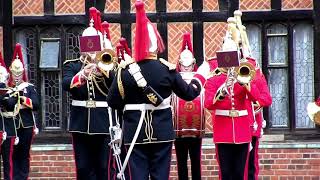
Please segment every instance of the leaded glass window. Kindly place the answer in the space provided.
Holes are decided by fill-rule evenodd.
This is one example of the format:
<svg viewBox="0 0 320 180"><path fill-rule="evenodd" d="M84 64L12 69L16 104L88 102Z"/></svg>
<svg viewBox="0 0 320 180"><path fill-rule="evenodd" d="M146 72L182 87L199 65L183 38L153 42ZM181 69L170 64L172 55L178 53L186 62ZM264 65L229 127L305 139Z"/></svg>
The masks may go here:
<svg viewBox="0 0 320 180"><path fill-rule="evenodd" d="M42 104L43 108L42 110L42 114L43 130L62 130L62 112L63 114L62 105L62 86L61 81L62 75L59 67L54 69L41 69L41 90ZM48 38L52 38L59 39L61 35L60 36L60 31L57 27L48 28L44 29L40 32L40 39ZM43 51L51 51L51 49L46 49ZM60 58L60 55L56 56Z"/></svg>
<svg viewBox="0 0 320 180"><path fill-rule="evenodd" d="M262 65L261 45L261 29L258 25L250 24L246 26L247 32L248 37L251 50L252 56L255 60L256 59L260 66Z"/></svg>
<svg viewBox="0 0 320 180"><path fill-rule="evenodd" d="M311 24L298 24L294 26L293 31L293 39L294 73L295 95L295 102L296 124L296 128L313 128L314 124L307 115L306 108L308 103L313 101L314 93L314 64L313 47L314 49L313 42L313 28Z"/></svg>
<svg viewBox="0 0 320 180"><path fill-rule="evenodd" d="M36 30L32 28L24 28L16 31L16 43L20 43L22 46L22 50L24 63L26 68L28 72L28 77L31 83L36 85L37 83L37 70L38 66L37 62L37 53L36 49L37 47Z"/></svg>
<svg viewBox="0 0 320 180"><path fill-rule="evenodd" d="M271 96L272 94L273 101L269 111L270 127L279 128L285 128L289 127L289 94L288 87L289 83L288 78L288 49L287 30L286 26L280 24L276 24L270 26L267 30L268 55L269 78L268 80Z"/></svg>

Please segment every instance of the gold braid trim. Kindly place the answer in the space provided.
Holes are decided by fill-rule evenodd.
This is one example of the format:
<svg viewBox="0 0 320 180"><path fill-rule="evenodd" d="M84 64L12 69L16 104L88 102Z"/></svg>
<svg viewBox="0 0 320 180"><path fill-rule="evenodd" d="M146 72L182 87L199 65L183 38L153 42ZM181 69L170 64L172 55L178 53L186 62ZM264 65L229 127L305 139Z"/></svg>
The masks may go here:
<svg viewBox="0 0 320 180"><path fill-rule="evenodd" d="M121 78L121 72L122 68L120 68L117 73L117 81L119 92L122 98L123 100L125 96L123 84Z"/></svg>
<svg viewBox="0 0 320 180"><path fill-rule="evenodd" d="M100 87L97 81L96 82L96 78L93 78L94 83L101 94L102 94L107 97L107 95Z"/></svg>

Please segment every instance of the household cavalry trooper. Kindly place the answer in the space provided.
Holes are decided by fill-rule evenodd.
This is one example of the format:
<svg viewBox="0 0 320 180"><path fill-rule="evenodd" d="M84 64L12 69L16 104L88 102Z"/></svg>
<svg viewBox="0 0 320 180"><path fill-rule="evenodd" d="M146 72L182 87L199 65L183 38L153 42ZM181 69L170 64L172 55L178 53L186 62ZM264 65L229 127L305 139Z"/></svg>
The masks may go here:
<svg viewBox="0 0 320 180"><path fill-rule="evenodd" d="M187 168L188 155L190 156L191 164L191 174L193 180L201 180L201 152L202 138L204 134L205 123L204 114L204 97L202 92L197 98L192 101L186 101L177 97L173 94L174 120L174 125L176 133L176 138L174 143L177 159L178 176L179 180L188 180L188 166ZM186 82L190 81L197 70L196 60L193 55L193 50L191 41L191 37L190 33L183 33L182 47L180 51L180 57L178 61L176 70L180 73L182 77Z"/></svg>
<svg viewBox="0 0 320 180"><path fill-rule="evenodd" d="M13 173L12 154L15 141L15 137L17 137L14 121L15 116L18 112L17 111L16 105L17 98L12 95L12 96L8 93L9 89L8 84L9 76L10 76L7 68L1 54L0 57L0 105L1 123L0 121L1 132L0 136L1 140L1 151L3 170L3 180L13 180Z"/></svg>
<svg viewBox="0 0 320 180"><path fill-rule="evenodd" d="M118 70L116 79L112 83L107 99L109 105L112 109L123 110L123 133L125 146L128 150L127 154L120 172L117 176L121 177L129 160L130 163L130 170L132 179L141 180L148 180L150 178L156 180L160 180L169 179L172 146L175 136L172 120L172 114L170 102L172 91L180 98L190 101L197 97L201 93L202 84L205 80L203 76L197 73L188 85L176 70L176 65L172 64L165 60L157 57L157 53L162 52L164 48L163 42L155 26L149 20L146 15L143 1L136 1L135 5L136 11L136 27L134 49L134 62L130 63L124 68Z"/></svg>
<svg viewBox="0 0 320 180"><path fill-rule="evenodd" d="M26 180L28 179L30 166L30 150L34 135L39 133L39 131L37 127L35 117L33 111L37 110L39 106L39 96L36 91L34 85L28 82L27 70L25 67L23 57L21 44L17 43L13 55L13 60L9 68L10 72L10 76L8 84L11 89L7 92L14 95L16 99L17 114L15 114L15 118L16 138L16 145L13 150L13 179Z"/></svg>
<svg viewBox="0 0 320 180"><path fill-rule="evenodd" d="M76 166L76 176L78 180L94 180L111 179L112 153L108 144L110 142L108 114L108 104L106 100L108 89L114 77L114 68L116 67L114 51L110 41L110 35L107 22L101 24L100 13L95 7L89 8L90 16L90 22L89 27L85 29L80 38L80 48L82 52L79 59L65 61L63 68L63 89L71 94L71 109L69 127L69 132L71 133Z"/></svg>

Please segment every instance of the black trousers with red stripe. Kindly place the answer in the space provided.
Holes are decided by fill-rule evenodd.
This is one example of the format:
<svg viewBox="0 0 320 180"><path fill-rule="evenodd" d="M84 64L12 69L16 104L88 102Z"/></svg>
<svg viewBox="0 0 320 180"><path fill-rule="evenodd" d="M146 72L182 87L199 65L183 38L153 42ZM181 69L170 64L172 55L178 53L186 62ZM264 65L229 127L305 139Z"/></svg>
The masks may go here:
<svg viewBox="0 0 320 180"><path fill-rule="evenodd" d="M218 143L220 144L215 144L216 148L216 157L218 161L220 170L219 174L221 179L222 180L245 180L245 177L247 177L247 172L246 168L248 159L249 147L249 143L239 144L226 144Z"/></svg>
<svg viewBox="0 0 320 180"><path fill-rule="evenodd" d="M34 133L33 132L33 128L20 128L18 129L17 130L17 134L19 138L19 142L18 144L14 146L13 155L12 160L13 158L13 179L16 180L27 180L29 175L30 165L30 150Z"/></svg>
<svg viewBox="0 0 320 180"><path fill-rule="evenodd" d="M252 138L252 145L253 149L250 152L248 168L248 180L258 180L259 168L259 156L258 154L259 138L254 136Z"/></svg>
<svg viewBox="0 0 320 180"><path fill-rule="evenodd" d="M113 165L112 158L112 153L110 149L108 144L110 141L110 135L90 135L82 133L72 133L73 147L74 151L74 155L76 166L76 172L77 180L108 180L113 179L110 169L111 169Z"/></svg>
<svg viewBox="0 0 320 180"><path fill-rule="evenodd" d="M177 159L178 175L179 180L188 180L188 166L187 168L188 155L189 153L191 164L191 170L192 180L201 180L201 149L202 139L200 138L187 137L185 138L177 138L175 141L175 147Z"/></svg>
<svg viewBox="0 0 320 180"><path fill-rule="evenodd" d="M15 137L7 137L7 139L2 143L1 148L1 152L3 168L3 179L6 180L12 180L13 178L13 167L12 156L13 152L14 142Z"/></svg>

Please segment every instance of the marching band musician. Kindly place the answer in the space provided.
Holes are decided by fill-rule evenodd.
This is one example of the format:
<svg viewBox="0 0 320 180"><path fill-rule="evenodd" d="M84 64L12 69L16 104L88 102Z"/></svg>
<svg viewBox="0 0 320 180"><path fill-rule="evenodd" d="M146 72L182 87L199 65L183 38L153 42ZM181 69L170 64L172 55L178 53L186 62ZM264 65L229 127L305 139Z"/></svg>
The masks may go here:
<svg viewBox="0 0 320 180"><path fill-rule="evenodd" d="M165 60L157 58L157 53L164 51L164 46L158 31L151 23L146 15L143 2L137 0L135 4L136 10L136 26L134 62L127 65L125 69L119 69L116 79L112 84L107 98L109 106L114 109L124 109L123 118L124 142L128 149L127 155L123 165L124 169L129 159L132 178L139 180L148 180L149 176L155 180L161 180L169 178L172 144L174 140L174 134L170 101L170 96L173 92L180 97L186 100L192 100L200 94L201 88L204 78L200 75L195 75L195 79L191 80L189 85L182 79L180 75L175 69L175 65L170 63ZM119 175L123 172L122 168Z"/></svg>
<svg viewBox="0 0 320 180"><path fill-rule="evenodd" d="M110 173L112 157L112 153L108 144L110 142L108 114L108 103L105 101L108 93L108 87L110 86L114 76L113 68L115 68L113 61L113 52L107 23L100 24L101 21L96 8L93 7L89 9L90 13L90 22L89 27L84 30L81 37L86 38L88 44L80 44L85 49L89 49L89 51L83 52L79 59L69 60L64 63L63 73L63 89L70 92L72 101L71 106L71 110L69 126L69 132L71 132L76 166L76 175L78 180L92 180L111 179ZM93 35L97 38L98 34L102 43L90 39ZM103 47L102 52L90 51L91 48L98 48ZM103 57L105 54L107 57Z"/></svg>
<svg viewBox="0 0 320 180"><path fill-rule="evenodd" d="M254 118L251 105L251 101L256 101L260 95L260 93L255 82L250 82L241 81L241 79L236 78L235 73L232 69L218 68L206 82L205 93L205 107L211 111L212 109L214 141L216 149L216 156L220 170L219 175L221 180L229 179L238 180L243 180L247 178L246 166L249 154L249 145L251 141L251 126ZM224 51L231 51L229 50L237 51L237 45L233 38L231 39L232 30L229 24L234 20L228 19L228 28L222 49Z"/></svg>
<svg viewBox="0 0 320 180"><path fill-rule="evenodd" d="M37 110L39 106L39 98L34 86L34 85L28 82L27 71L24 64L22 52L22 48L21 44L17 43L13 55L13 60L9 68L10 71L9 86L12 90L13 93L17 92L17 99L16 103L19 104L19 110L17 115L15 115L15 124L18 140L19 140L14 147L13 152L13 179L26 180L28 179L30 166L30 150L34 135L38 133L38 129L36 123L35 117L33 111Z"/></svg>
<svg viewBox="0 0 320 180"><path fill-rule="evenodd" d="M243 25L241 20L242 12L238 10L234 11L234 15L236 22L237 29L240 33L240 41L239 45L241 48L242 56L248 63L252 64L255 69L255 76L252 81L258 88L260 94L259 98L255 101L251 103L253 107L254 114L254 118L252 124L252 131L251 150L249 155L248 174L248 180L258 180L259 170L259 156L258 152L259 148L259 141L263 134L263 129L265 126L265 121L263 118L263 113L262 111L263 107L269 107L272 103L272 98L268 86L267 82L260 67L258 63L255 59L251 57L251 52L249 42L246 31L246 27Z"/></svg>
<svg viewBox="0 0 320 180"><path fill-rule="evenodd" d="M12 180L13 178L13 172L12 155L14 144L15 143L16 131L14 121L15 114L16 97L10 96L8 92L8 86L9 74L1 54L0 57L0 64L1 62L0 69L0 86L1 90L0 99L0 104L1 124L0 122L1 130L1 152L3 168L3 179L6 180Z"/></svg>
<svg viewBox="0 0 320 180"><path fill-rule="evenodd" d="M177 160L178 176L179 180L188 180L188 168L187 166L188 154L190 155L191 165L191 172L193 180L201 180L201 151L202 137L204 133L204 129L205 125L204 121L203 96L198 96L195 100L191 101L185 101L179 98L173 98L174 102L173 103L175 120L176 138L174 143L176 152ZM183 35L182 50L181 48L180 58L177 64L177 71L181 73L182 78L187 81L189 80L188 77L193 76L197 69L196 60L193 56L193 52L192 47L190 33L186 33Z"/></svg>

